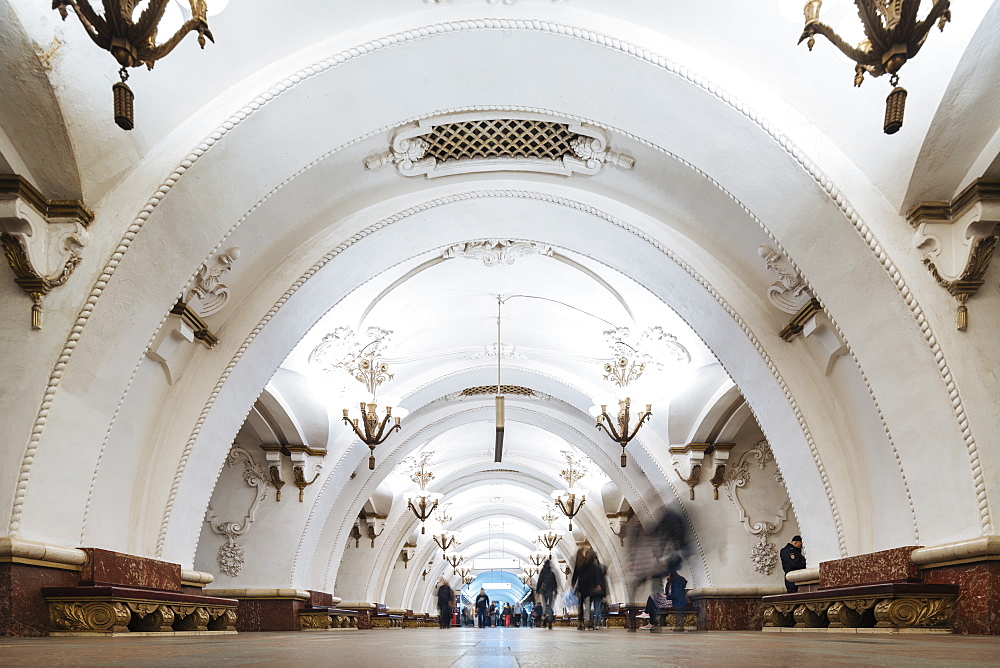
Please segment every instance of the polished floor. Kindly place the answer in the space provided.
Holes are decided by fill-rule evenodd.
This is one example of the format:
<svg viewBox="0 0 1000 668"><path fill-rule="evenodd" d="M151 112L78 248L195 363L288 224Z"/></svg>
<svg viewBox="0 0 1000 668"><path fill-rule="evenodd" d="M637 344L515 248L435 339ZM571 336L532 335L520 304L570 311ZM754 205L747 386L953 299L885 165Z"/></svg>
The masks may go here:
<svg viewBox="0 0 1000 668"><path fill-rule="evenodd" d="M513 667L518 666L600 666L610 668L633 666L839 666L1000 666L1000 638L988 637L913 635L874 636L732 632L673 633L655 634L609 630L580 632L573 629L394 629L390 630L244 634L212 637L114 638L76 638L0 639L0 666L98 665L103 666L358 666L390 666L394 667L453 666Z"/></svg>

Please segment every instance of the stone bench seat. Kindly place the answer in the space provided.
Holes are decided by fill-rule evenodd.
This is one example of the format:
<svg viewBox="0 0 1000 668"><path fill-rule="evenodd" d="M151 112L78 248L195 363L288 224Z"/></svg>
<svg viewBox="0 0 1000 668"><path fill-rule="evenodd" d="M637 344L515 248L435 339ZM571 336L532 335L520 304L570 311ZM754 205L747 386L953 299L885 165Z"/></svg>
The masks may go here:
<svg viewBox="0 0 1000 668"><path fill-rule="evenodd" d="M915 582L886 582L884 583L825 588L807 592L766 596L762 598L765 631L792 629L825 630L847 630L870 629L889 631L949 632L954 602L960 592L957 585L919 583Z"/></svg>
<svg viewBox="0 0 1000 668"><path fill-rule="evenodd" d="M44 587L40 591L48 606L50 622L50 635L110 635L134 632L159 633L183 632L190 633L235 633L236 610L239 602L234 599L204 596L179 592L121 586L78 586L74 587Z"/></svg>
<svg viewBox="0 0 1000 668"><path fill-rule="evenodd" d="M331 606L309 606L298 611L301 630L357 630L357 611L338 608Z"/></svg>

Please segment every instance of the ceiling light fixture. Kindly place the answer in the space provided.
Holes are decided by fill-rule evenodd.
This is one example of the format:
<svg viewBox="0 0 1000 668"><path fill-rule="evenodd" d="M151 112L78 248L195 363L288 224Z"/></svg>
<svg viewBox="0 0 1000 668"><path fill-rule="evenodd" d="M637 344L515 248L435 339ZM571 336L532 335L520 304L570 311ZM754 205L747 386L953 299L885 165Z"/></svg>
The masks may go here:
<svg viewBox="0 0 1000 668"><path fill-rule="evenodd" d="M445 553L444 556L445 561L451 565L453 569L457 571L458 565L464 562L465 558L464 556L457 553L451 552L453 553Z"/></svg>
<svg viewBox="0 0 1000 668"><path fill-rule="evenodd" d="M559 519L554 507L548 506L546 510L546 514L540 518L549 526L546 532L539 534L537 538L533 541L534 544L543 546L548 550L550 560L552 551L558 542L562 539L562 535L552 529L552 523Z"/></svg>
<svg viewBox="0 0 1000 668"><path fill-rule="evenodd" d="M103 13L95 10L88 0L53 0L52 8L58 10L64 21L68 15L67 7L72 7L90 39L101 48L110 52L121 65L120 74L121 82L113 84L114 102L114 120L123 130L133 130L134 124L133 93L126 83L128 76L127 68L145 65L151 70L156 62L170 53L190 31L197 32L199 45L204 49L206 37L214 43L214 38L207 24L207 6L205 0L190 0L191 17L170 37L160 44L156 43L157 31L170 0L149 0L137 19L133 17L141 0L103 0Z"/></svg>
<svg viewBox="0 0 1000 668"><path fill-rule="evenodd" d="M426 468L427 463L434 452L425 452L414 466L412 470L411 480L418 483L420 487L418 491L407 493L407 499L408 507L421 523L421 534L425 533L424 523L436 509L443 495L439 493L426 491L426 486L435 475Z"/></svg>
<svg viewBox="0 0 1000 668"><path fill-rule="evenodd" d="M388 364L381 359L377 346L372 351L359 357L356 367L350 370L353 376L367 389L368 395L365 399L359 400L360 412L356 409L343 409L343 420L354 429L355 434L370 448L369 469L375 470L374 448L385 441L392 432L401 429L401 421L409 412L398 406L398 400L385 396L383 400L385 415L380 419L378 404L376 398L376 390L384 381L392 379L393 375L388 373ZM392 417L396 422L386 431L386 426ZM381 343L376 339L371 345ZM359 420L363 426L363 431L359 425Z"/></svg>
<svg viewBox="0 0 1000 668"><path fill-rule="evenodd" d="M573 530L572 520L579 513L586 501L586 495L574 485L588 473L581 461L573 458L571 452L563 451L562 453L567 462L567 468L560 472L560 477L567 482L567 489L553 491L551 495L556 506L569 519L569 531Z"/></svg>
<svg viewBox="0 0 1000 668"><path fill-rule="evenodd" d="M605 363L604 368L604 379L612 381L618 388L616 399L610 401L606 399L596 400L590 412L597 420L597 428L603 430L622 447L620 466L626 468L627 458L625 451L627 445L636 435L641 426L651 417L651 403L645 403L646 409L635 414L636 421L634 427L630 429L632 404L642 405L636 397L636 387L629 388L629 384L641 377L645 367L645 362L640 362L636 350L619 340L615 342L614 349L618 356L615 360ZM617 400L619 407L616 420L612 420L607 411L607 406Z"/></svg>
<svg viewBox="0 0 1000 668"><path fill-rule="evenodd" d="M907 91L898 86L899 70L907 60L913 58L923 45L934 22L942 30L951 17L949 0L935 0L926 17L920 21L917 16L921 0L854 0L867 38L853 48L829 26L818 20L822 0L808 0L804 5L805 26L798 43L807 40L807 46L811 51L815 43L815 34L821 34L856 63L854 85L861 86L865 71L874 78L889 73L893 88L886 101L884 128L885 134L892 134L901 129Z"/></svg>

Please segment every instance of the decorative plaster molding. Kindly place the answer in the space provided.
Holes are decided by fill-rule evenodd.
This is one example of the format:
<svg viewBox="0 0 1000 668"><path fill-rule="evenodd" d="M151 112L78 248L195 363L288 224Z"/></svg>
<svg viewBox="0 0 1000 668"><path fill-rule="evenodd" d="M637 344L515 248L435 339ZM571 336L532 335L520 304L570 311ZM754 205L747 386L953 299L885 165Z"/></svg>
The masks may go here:
<svg viewBox="0 0 1000 668"><path fill-rule="evenodd" d="M492 343L484 346L477 352L464 356L465 360L493 359L497 359L497 343ZM518 348L512 344L501 344L500 348L502 359L509 360L524 360L531 359L531 357L520 352Z"/></svg>
<svg viewBox="0 0 1000 668"><path fill-rule="evenodd" d="M533 112L513 113L497 110L456 114L421 119L411 126L400 129L393 135L389 150L366 159L365 169L374 170L392 164L402 176L424 176L429 178L456 174L501 171L525 171L557 174L567 176L577 173L588 175L598 174L606 163L629 171L634 165L634 158L609 149L607 137L602 129L555 116Z"/></svg>
<svg viewBox="0 0 1000 668"><path fill-rule="evenodd" d="M778 309L789 314L796 314L814 298L806 282L782 253L767 245L760 245L758 249L758 253L765 263L767 269L778 276L777 280L768 287L767 298Z"/></svg>
<svg viewBox="0 0 1000 668"><path fill-rule="evenodd" d="M914 229L914 244L923 254L923 261L937 282L958 300L957 328L964 331L968 324L967 300L984 284L984 277L1000 234L1000 182L980 179L971 184L951 202L926 202L917 204L907 213L907 220Z"/></svg>
<svg viewBox="0 0 1000 668"><path fill-rule="evenodd" d="M232 270L233 265L240 255L240 248L234 246L224 252L216 254L208 261L202 264L184 295L184 303L202 318L207 317L219 312L225 306L229 299L230 293L228 286L221 282L223 275Z"/></svg>
<svg viewBox="0 0 1000 668"><path fill-rule="evenodd" d="M50 375L20 467L8 528L13 537L20 531L22 511L35 456L60 381L94 309L125 253L163 198L201 157L246 119L283 94L316 75L357 58L431 35L465 30L514 29L566 35L631 55L681 78L721 100L755 124L797 162L843 213L894 283L913 316L937 364L939 375L952 399L952 409L966 447L984 534L992 533L992 520L984 474L976 441L950 367L922 309L902 275L872 231L836 185L798 146L753 108L695 72L637 45L586 29L544 21L491 19L434 24L415 30L398 33L336 53L288 76L237 110L186 155L156 189L124 233L82 307ZM820 473L835 521L841 554L847 554L842 521L814 441L792 395L760 343L743 320L725 303L724 309L735 318L773 374L794 410ZM274 314L274 307L260 322L231 361L197 421L177 470L161 523L156 552L161 553L178 486L193 443L216 396L244 350ZM269 191L231 227L230 233L292 179L348 146L392 128L388 127L356 138L321 155ZM716 186L736 203L774 240L773 235L745 205L702 170L659 146L634 135L618 130L622 134L677 160ZM909 504L915 537L919 539L913 502L898 453L873 390L856 356L852 353L886 432L900 471ZM99 465L115 418L142 363L138 360L102 442ZM81 535L85 534L93 484L92 478ZM660 244L653 245L672 258L672 253ZM722 299L715 290L707 286L714 299ZM275 306L279 307L290 296L288 292ZM322 261L320 267L336 255L336 251ZM679 263L690 274L693 270L683 263ZM615 128L590 121L605 129ZM151 345L159 331L159 327L150 340ZM315 272L313 268L301 280Z"/></svg>
<svg viewBox="0 0 1000 668"><path fill-rule="evenodd" d="M79 250L89 243L87 228L95 216L81 202L48 200L24 178L16 175L0 175L0 241L7 261L15 275L15 283L32 299L31 320L33 330L42 327L42 300L51 290L64 284L82 260Z"/></svg>
<svg viewBox="0 0 1000 668"><path fill-rule="evenodd" d="M807 337L815 336L826 356L825 363L826 375L829 375L836 360L848 352L848 348L842 335L826 314L819 300L815 298L806 281L782 253L766 245L762 245L757 249L768 269L777 274L778 280L768 287L768 298L775 307L784 312L793 314L792 320L778 333L784 341L790 342L800 335Z"/></svg>
<svg viewBox="0 0 1000 668"><path fill-rule="evenodd" d="M786 520L790 502L787 498L771 520L753 521L739 497L738 490L746 486L750 480L750 460L755 458L757 469L764 471L768 463L774 463L777 472L777 465L770 446L766 439L760 441L753 447L744 452L725 478L727 496L737 509L740 522L750 535L759 537L759 542L752 548L750 557L755 571L764 575L770 575L777 561L778 552L776 547L769 539L771 535L780 532ZM776 473L774 479L778 480L780 476Z"/></svg>
<svg viewBox="0 0 1000 668"><path fill-rule="evenodd" d="M321 341L309 354L308 362L326 373L333 373L339 370L354 377L361 360L365 355L377 357L382 353L392 337L393 331L373 326L367 328L363 337L359 337L350 326L342 326L325 335Z"/></svg>
<svg viewBox="0 0 1000 668"><path fill-rule="evenodd" d="M507 265L513 265L517 259L531 255L553 256L554 252L551 246L536 242L505 239L488 239L479 241L457 244L450 247L441 255L443 259L463 258L473 260L481 260L484 265L488 267Z"/></svg>
<svg viewBox="0 0 1000 668"><path fill-rule="evenodd" d="M257 464L249 452L238 446L234 446L227 457L228 466L235 466L241 459L244 463L243 480L257 491L255 497L242 522L221 522L210 504L206 519L214 533L225 537L225 541L218 551L217 559L221 572L230 577L236 577L241 571L245 558L242 546L235 540L246 533L254 521L256 509L265 496L268 479L262 468Z"/></svg>

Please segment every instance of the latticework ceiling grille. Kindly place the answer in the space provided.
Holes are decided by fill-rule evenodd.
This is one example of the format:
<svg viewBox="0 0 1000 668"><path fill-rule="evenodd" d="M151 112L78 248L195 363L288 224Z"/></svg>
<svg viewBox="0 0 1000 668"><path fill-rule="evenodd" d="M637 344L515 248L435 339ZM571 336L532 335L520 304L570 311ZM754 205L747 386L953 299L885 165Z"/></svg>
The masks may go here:
<svg viewBox="0 0 1000 668"><path fill-rule="evenodd" d="M421 136L430 144L426 154L440 161L469 159L524 158L559 160L566 155L573 155L573 150L569 141L578 135L571 131L565 123L534 120L508 119L486 119L439 125L435 126L430 134Z"/></svg>
<svg viewBox="0 0 1000 668"><path fill-rule="evenodd" d="M492 385L488 386L480 386L463 389L461 394L465 396L471 396L489 394L495 394L497 390L497 385ZM508 394L514 395L533 396L534 392L529 388L521 386L500 385L500 393L505 395Z"/></svg>

